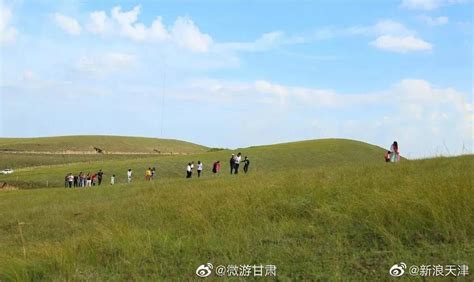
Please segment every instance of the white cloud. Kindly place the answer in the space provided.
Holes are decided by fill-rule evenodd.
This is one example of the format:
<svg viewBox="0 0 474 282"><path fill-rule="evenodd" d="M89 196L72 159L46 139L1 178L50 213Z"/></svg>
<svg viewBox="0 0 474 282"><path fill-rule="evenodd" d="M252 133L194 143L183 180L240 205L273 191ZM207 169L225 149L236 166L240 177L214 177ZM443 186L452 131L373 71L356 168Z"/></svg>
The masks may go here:
<svg viewBox="0 0 474 282"><path fill-rule="evenodd" d="M373 41L369 42L370 45L380 49L401 53L406 53L416 51L422 51L431 50L433 47L431 43L425 41L417 36L415 31L407 27L403 24L397 21L389 19L383 19L370 26L355 26L340 30L333 31L334 35L340 34L343 35L352 35L377 36ZM446 19L443 18L438 20L444 22Z"/></svg>
<svg viewBox="0 0 474 282"><path fill-rule="evenodd" d="M438 0L403 0L401 4L402 8L413 9L428 10L432 10L438 8L442 1Z"/></svg>
<svg viewBox="0 0 474 282"><path fill-rule="evenodd" d="M353 35L365 35L370 36L377 35L375 36L384 35L412 35L416 33L407 27L403 24L397 21L390 19L382 19L372 25L368 26L355 26L344 29L340 33L344 34Z"/></svg>
<svg viewBox="0 0 474 282"><path fill-rule="evenodd" d="M112 23L104 11L96 11L89 14L89 21L87 25L86 25L88 30L92 33L95 34L104 34L110 31L112 27Z"/></svg>
<svg viewBox="0 0 474 282"><path fill-rule="evenodd" d="M112 17L116 22L119 26L120 32L123 36L130 38L134 40L141 41L147 39L147 30L144 24L136 22L138 18L141 8L140 6L135 6L131 11L122 12L121 7L117 6L112 9L111 13Z"/></svg>
<svg viewBox="0 0 474 282"><path fill-rule="evenodd" d="M125 53L114 52L110 52L99 56L84 56L79 59L75 64L75 69L81 72L83 72L94 76L100 78L113 72L126 71L132 69L137 63L137 58L133 55Z"/></svg>
<svg viewBox="0 0 474 282"><path fill-rule="evenodd" d="M62 29L68 33L72 35L79 35L81 32L81 27L77 20L71 17L66 16L59 13L54 13L53 17L57 25Z"/></svg>
<svg viewBox="0 0 474 282"><path fill-rule="evenodd" d="M238 42L220 43L217 47L218 49L234 51L245 51L252 52L265 51L277 47L285 45L289 45L305 43L309 40L301 36L289 36L282 31L274 31L265 33L254 41L250 42Z"/></svg>
<svg viewBox="0 0 474 282"><path fill-rule="evenodd" d="M94 34L102 34L117 35L137 41L158 42L173 45L193 52L202 53L213 51L220 53L236 51L264 51L282 45L296 44L306 42L306 38L299 36L289 36L281 31L275 31L263 34L261 37L252 42L245 42L215 43L210 35L202 32L190 17L177 17L173 23L167 27L163 22L161 17L156 17L149 27L138 21L141 10L141 6L136 6L128 11L123 11L119 5L111 9L110 17L105 11L97 11L90 13L88 22L86 24L87 29Z"/></svg>
<svg viewBox="0 0 474 282"><path fill-rule="evenodd" d="M184 93L199 93L196 99L208 99L213 102L217 98L221 98L225 97L225 101L232 99L254 103L262 103L268 105L283 107L297 106L298 105L322 109L339 109L346 108L357 105L369 105L387 98L379 93L373 94L357 94L347 95L338 93L332 90L323 89L287 86L270 82L265 80L257 80L251 83L246 83L227 81L204 80L190 82L190 87L182 91ZM180 97L189 98L189 94L184 94Z"/></svg>
<svg viewBox="0 0 474 282"><path fill-rule="evenodd" d="M209 35L201 33L199 29L192 20L186 17L178 17L171 28L171 32L173 39L177 44L179 46L192 51L199 52L208 52L209 48L212 43L212 39Z"/></svg>
<svg viewBox="0 0 474 282"><path fill-rule="evenodd" d="M403 147L403 155L413 157L431 156L439 154L456 154L472 152L473 105L465 94L450 88L440 88L422 79L405 79L384 90L372 93L346 94L323 89L287 86L262 80L258 80L252 83L214 80L193 81L186 89L174 90L178 98L192 100L197 103L211 103L221 105L232 105L237 108L241 107L248 108L252 105L254 109L247 109L246 114L249 118L254 117L268 134L272 134L280 128L291 128L295 131L300 132L298 136L287 137L286 141L296 138L338 137L362 140L388 147L393 140L399 140ZM253 142L267 143L276 141L255 134ZM242 134L247 137L252 133L243 128ZM278 110L279 121L275 124L275 109ZM374 111L369 109L379 109Z"/></svg>
<svg viewBox="0 0 474 282"><path fill-rule="evenodd" d="M149 30L150 37L159 41L164 41L168 40L170 36L168 31L164 25L161 17L157 17L152 23L152 24Z"/></svg>
<svg viewBox="0 0 474 282"><path fill-rule="evenodd" d="M401 23L390 19L385 19L377 22L372 28L375 34L380 35L410 35L414 34L414 32Z"/></svg>
<svg viewBox="0 0 474 282"><path fill-rule="evenodd" d="M18 32L17 32L16 28L10 25L10 21L12 16L11 10L0 2L0 45L4 45L9 44L15 42L16 38Z"/></svg>
<svg viewBox="0 0 474 282"><path fill-rule="evenodd" d="M422 15L418 17L421 21L430 26L440 26L448 24L449 20L448 17L444 16L433 18L429 16L423 15Z"/></svg>
<svg viewBox="0 0 474 282"><path fill-rule="evenodd" d="M401 7L404 8L414 10L424 10L429 11L434 10L442 6L447 5L465 3L468 1L464 0L402 0Z"/></svg>
<svg viewBox="0 0 474 282"><path fill-rule="evenodd" d="M424 51L431 50L433 45L416 37L412 36L403 36L381 35L369 44L377 48L394 52L403 53L411 52L416 51Z"/></svg>
<svg viewBox="0 0 474 282"><path fill-rule="evenodd" d="M111 53L107 53L104 57L104 61L107 65L108 66L115 69L123 68L127 68L136 64L136 57L133 55L122 53L113 52Z"/></svg>
<svg viewBox="0 0 474 282"><path fill-rule="evenodd" d="M22 79L25 81L35 81L39 80L39 76L33 71L28 69L23 72Z"/></svg>
<svg viewBox="0 0 474 282"><path fill-rule="evenodd" d="M52 91L56 88L66 86L70 86L70 81L61 81L43 77L41 76L35 71L31 69L24 69L21 73L18 79L15 81L10 82L8 86L16 88L21 88L25 90L33 91L32 93L36 93L34 91Z"/></svg>
<svg viewBox="0 0 474 282"><path fill-rule="evenodd" d="M120 6L112 7L110 18L105 11L96 11L90 14L87 26L89 31L95 34L116 34L135 41L160 42L174 45L193 52L208 52L213 42L211 36L201 32L198 26L188 17L178 17L168 29L164 24L161 17L156 17L149 27L138 21L141 10L141 6L136 6L132 9L124 12Z"/></svg>

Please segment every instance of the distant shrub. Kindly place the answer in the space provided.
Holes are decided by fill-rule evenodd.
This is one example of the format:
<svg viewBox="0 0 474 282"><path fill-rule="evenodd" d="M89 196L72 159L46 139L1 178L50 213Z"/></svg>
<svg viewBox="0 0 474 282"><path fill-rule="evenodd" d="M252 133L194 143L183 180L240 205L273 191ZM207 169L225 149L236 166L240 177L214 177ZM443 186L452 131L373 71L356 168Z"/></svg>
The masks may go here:
<svg viewBox="0 0 474 282"><path fill-rule="evenodd" d="M207 151L210 152L215 152L219 151L228 150L225 148L211 148Z"/></svg>

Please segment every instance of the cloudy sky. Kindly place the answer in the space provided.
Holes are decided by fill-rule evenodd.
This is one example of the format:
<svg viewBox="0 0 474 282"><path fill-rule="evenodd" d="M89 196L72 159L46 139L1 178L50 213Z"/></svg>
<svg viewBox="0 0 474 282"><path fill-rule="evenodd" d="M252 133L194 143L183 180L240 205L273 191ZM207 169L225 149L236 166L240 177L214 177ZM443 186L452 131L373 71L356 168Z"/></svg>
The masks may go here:
<svg viewBox="0 0 474 282"><path fill-rule="evenodd" d="M211 146L231 148L299 140L333 137L357 139L384 147L398 139L402 154L411 158L472 152L473 130L473 2L468 0L334 1L180 1L2 1L0 11L0 137L14 137L89 134L125 135L176 138Z"/></svg>

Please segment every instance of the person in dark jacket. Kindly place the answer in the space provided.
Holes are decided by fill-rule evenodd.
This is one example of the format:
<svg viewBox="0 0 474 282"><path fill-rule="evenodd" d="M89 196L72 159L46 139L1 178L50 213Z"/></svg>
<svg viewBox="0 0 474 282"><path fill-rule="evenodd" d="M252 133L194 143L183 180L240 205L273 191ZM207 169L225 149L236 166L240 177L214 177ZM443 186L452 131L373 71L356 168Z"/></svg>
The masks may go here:
<svg viewBox="0 0 474 282"><path fill-rule="evenodd" d="M229 159L230 165L230 174L233 174L235 166L235 156L236 155L232 154L230 160Z"/></svg>
<svg viewBox="0 0 474 282"><path fill-rule="evenodd" d="M246 174L248 171L249 166L250 162L247 156L246 155L243 161L244 165L243 169Z"/></svg>

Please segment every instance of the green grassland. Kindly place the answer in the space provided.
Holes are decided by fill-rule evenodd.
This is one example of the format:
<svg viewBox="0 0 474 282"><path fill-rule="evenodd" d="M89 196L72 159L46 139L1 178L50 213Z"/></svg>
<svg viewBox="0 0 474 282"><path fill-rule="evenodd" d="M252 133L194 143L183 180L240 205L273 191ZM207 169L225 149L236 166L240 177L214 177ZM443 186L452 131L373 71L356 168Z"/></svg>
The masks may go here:
<svg viewBox="0 0 474 282"><path fill-rule="evenodd" d="M45 188L0 192L0 280L192 280L197 278L194 272L197 266L209 262L215 265L242 264L272 264L277 266L277 278L281 280L357 280L382 281L390 279L388 271L391 266L402 261L408 264L467 264L472 267L474 260L474 202L472 165L474 156L468 156L406 161L391 165L383 162L383 149L356 141L336 139L328 139L237 149L252 160L249 174L230 175L227 170L230 151L209 152L186 156L166 156L127 160L112 160L20 169L17 173L3 178L22 187L40 187L45 180L53 186L62 186L64 173L102 169L108 174L117 173L120 184L89 189L69 189ZM189 160L205 162L205 173L202 178L184 179L185 165ZM145 168L155 164L158 169L158 180L144 182L141 177ZM214 176L209 173L211 162L218 159L224 164L221 175ZM133 184L122 184L128 166L137 171ZM213 275L209 280L221 280Z"/></svg>
<svg viewBox="0 0 474 282"><path fill-rule="evenodd" d="M242 152L243 155L248 155L251 161L251 169L254 173L258 171L265 172L311 168L330 165L339 165L353 163L380 163L383 159L384 150L378 147L357 141L341 139L323 139L314 141L306 141L283 144L237 149L233 151L223 150L189 155L167 156L126 156L122 159L108 159L108 157L94 161L80 162L76 163L72 162L65 165L51 165L18 169L14 174L0 177L0 182L4 181L13 185L24 188L53 187L64 187L64 176L68 173L78 174L79 172L92 173L102 169L108 177L115 174L119 183L126 181L126 171L130 168L134 171L136 180L143 181L145 170L149 167L156 167L158 178L184 178L187 163L191 161L197 162L199 160L204 163L204 177L209 177L213 161L221 160L223 173L227 173L229 167L228 163L231 153ZM48 163L40 156L35 156L38 162ZM68 157L74 158L74 155Z"/></svg>

